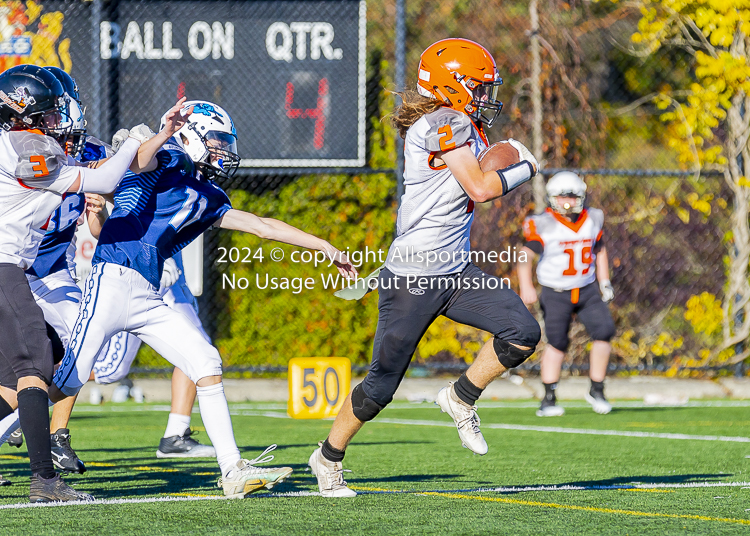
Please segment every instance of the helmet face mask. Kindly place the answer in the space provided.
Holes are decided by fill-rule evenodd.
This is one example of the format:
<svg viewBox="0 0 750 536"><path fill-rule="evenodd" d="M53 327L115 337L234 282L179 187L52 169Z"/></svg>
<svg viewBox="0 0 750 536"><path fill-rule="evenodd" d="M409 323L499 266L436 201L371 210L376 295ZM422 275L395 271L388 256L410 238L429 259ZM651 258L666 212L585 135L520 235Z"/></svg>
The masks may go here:
<svg viewBox="0 0 750 536"><path fill-rule="evenodd" d="M65 111L66 117L64 117L62 128L70 131L65 139L64 146L68 154L76 156L82 152L86 141L86 121L84 115L84 108L80 100L79 89L76 82L67 72L57 67L45 67L60 83L64 89L66 101Z"/></svg>
<svg viewBox="0 0 750 536"><path fill-rule="evenodd" d="M548 196L548 201L552 209L556 212L563 215L574 214L580 214L584 207L584 197L577 196L572 192L566 192L556 196ZM568 198L576 200L572 203L561 203L561 198Z"/></svg>
<svg viewBox="0 0 750 536"><path fill-rule="evenodd" d="M501 112L503 107L503 103L497 99L499 89L503 82L501 78L492 82L481 82L471 91L473 98L470 104L476 110L468 114L476 121L484 123L489 127L492 126ZM469 82L476 82L472 80Z"/></svg>
<svg viewBox="0 0 750 536"><path fill-rule="evenodd" d="M12 124L10 130L38 130L45 134L55 139L64 147L66 142L72 131L73 125L67 110L68 104L66 99L62 98L60 103L53 109L35 113L27 114L21 118L15 117L11 118Z"/></svg>
<svg viewBox="0 0 750 536"><path fill-rule="evenodd" d="M547 199L548 205L553 211L563 215L576 214L580 214L585 207L585 203L587 186L581 178L575 173L564 171L554 175L546 185ZM560 203L560 198L569 198L575 200L571 203Z"/></svg>
<svg viewBox="0 0 750 536"><path fill-rule="evenodd" d="M193 128L197 136L201 139L206 151L205 156L198 161L196 163L203 173L208 175L209 177L218 176L225 178L229 178L234 175L239 166L240 158L237 152L237 144L235 136L224 132L213 131L209 131L204 135L198 132L197 128Z"/></svg>
<svg viewBox="0 0 750 536"><path fill-rule="evenodd" d="M77 100L71 98L68 104L68 114L71 124L70 134L67 139L66 146L67 152L72 156L78 156L83 150L87 139L86 122L84 115L84 111L80 104Z"/></svg>
<svg viewBox="0 0 750 536"><path fill-rule="evenodd" d="M503 103L497 99L502 80L499 76L494 59L486 49L473 41L457 38L451 38L434 43L423 52L419 65L417 91L423 96L441 100L454 109L467 114L476 122L492 126L502 109Z"/></svg>
<svg viewBox="0 0 750 536"><path fill-rule="evenodd" d="M241 160L237 152L237 139L233 121L227 112L217 105L204 101L190 101L183 103L185 108L192 106L193 110L186 123L174 136L201 172L209 178L219 177L230 178L238 168ZM166 118L162 117L161 128L163 128Z"/></svg>

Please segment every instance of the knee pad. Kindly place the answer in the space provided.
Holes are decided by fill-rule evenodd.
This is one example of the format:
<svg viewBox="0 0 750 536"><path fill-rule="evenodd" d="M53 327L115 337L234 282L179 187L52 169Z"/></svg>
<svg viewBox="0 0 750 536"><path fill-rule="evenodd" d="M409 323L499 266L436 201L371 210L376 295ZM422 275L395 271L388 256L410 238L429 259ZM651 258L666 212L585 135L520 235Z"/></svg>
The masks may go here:
<svg viewBox="0 0 750 536"><path fill-rule="evenodd" d="M363 422L367 422L375 418L383 408L383 406L381 406L373 400L366 396L360 382L352 391L351 397L353 413L357 419Z"/></svg>
<svg viewBox="0 0 750 536"><path fill-rule="evenodd" d="M499 362L508 369L516 367L520 365L534 353L535 347L528 350L523 350L505 341L495 337L493 343L494 349L498 357Z"/></svg>

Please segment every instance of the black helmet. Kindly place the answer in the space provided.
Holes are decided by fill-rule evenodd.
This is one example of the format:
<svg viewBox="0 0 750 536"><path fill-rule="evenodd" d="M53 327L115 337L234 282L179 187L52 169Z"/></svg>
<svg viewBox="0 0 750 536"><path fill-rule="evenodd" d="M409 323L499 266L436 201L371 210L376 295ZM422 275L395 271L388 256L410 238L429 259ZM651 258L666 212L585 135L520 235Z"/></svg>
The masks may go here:
<svg viewBox="0 0 750 536"><path fill-rule="evenodd" d="M58 67L51 67L49 66L44 68L54 75L62 85L65 92L72 98L79 102L80 100L79 89L74 78L64 70Z"/></svg>
<svg viewBox="0 0 750 536"><path fill-rule="evenodd" d="M75 156L79 155L83 150L87 139L86 124L84 113L84 107L80 99L78 86L75 81L67 72L57 67L46 67L44 68L54 75L61 84L65 92L70 98L66 108L66 123L62 126L67 127L68 118L72 124L68 141L68 154Z"/></svg>
<svg viewBox="0 0 750 536"><path fill-rule="evenodd" d="M14 67L0 74L0 125L5 131L37 129L58 139L66 137L72 125L69 118L65 118L67 100L63 86L54 75L44 68L34 65L25 64Z"/></svg>

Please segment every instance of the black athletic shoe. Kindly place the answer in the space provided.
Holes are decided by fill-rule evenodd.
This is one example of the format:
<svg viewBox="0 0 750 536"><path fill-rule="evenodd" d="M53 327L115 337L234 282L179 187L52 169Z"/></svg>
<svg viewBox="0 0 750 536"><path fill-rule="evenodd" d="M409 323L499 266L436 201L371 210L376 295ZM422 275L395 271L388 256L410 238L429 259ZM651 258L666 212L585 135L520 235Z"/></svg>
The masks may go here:
<svg viewBox="0 0 750 536"><path fill-rule="evenodd" d="M56 468L62 471L66 472L83 474L86 470L84 463L78 457L70 445L70 435L68 429L60 429L55 433L51 435L51 449L53 461Z"/></svg>
<svg viewBox="0 0 750 536"><path fill-rule="evenodd" d="M603 389L596 389L592 386L589 392L585 396L586 401L590 404L595 412L599 414L607 414L611 412L612 406L603 394Z"/></svg>
<svg viewBox="0 0 750 536"><path fill-rule="evenodd" d="M50 502L85 501L92 501L95 499L89 494L76 491L65 483L58 473L53 478L45 479L37 475L32 475L31 480L29 500L33 503Z"/></svg>
<svg viewBox="0 0 750 536"><path fill-rule="evenodd" d="M565 412L564 408L556 404L556 398L553 393L552 397L545 396L541 403L540 408L536 412L537 417L551 417L562 416Z"/></svg>
<svg viewBox="0 0 750 536"><path fill-rule="evenodd" d="M23 437L23 431L19 428L12 433L7 441L7 445L19 448L23 445L24 440Z"/></svg>
<svg viewBox="0 0 750 536"><path fill-rule="evenodd" d="M161 438L159 447L156 453L157 458L216 458L216 453L214 447L201 444L190 436L198 433L188 428L182 436L174 436L166 438Z"/></svg>
<svg viewBox="0 0 750 536"><path fill-rule="evenodd" d="M1 475L0 476L0 486L7 486L12 484L13 483L9 480L8 480Z"/></svg>

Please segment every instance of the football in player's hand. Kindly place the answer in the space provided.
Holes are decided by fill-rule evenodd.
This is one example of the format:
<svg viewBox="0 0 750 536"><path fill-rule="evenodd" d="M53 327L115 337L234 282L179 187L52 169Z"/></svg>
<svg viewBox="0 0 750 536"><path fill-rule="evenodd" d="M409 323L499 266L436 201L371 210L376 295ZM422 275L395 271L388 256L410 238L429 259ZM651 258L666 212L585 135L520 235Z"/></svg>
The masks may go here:
<svg viewBox="0 0 750 536"><path fill-rule="evenodd" d="M478 159L481 170L485 172L503 169L516 163L520 162L520 156L518 151L511 144L506 141L501 141L493 144L479 154Z"/></svg>

